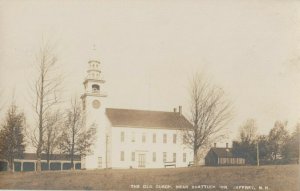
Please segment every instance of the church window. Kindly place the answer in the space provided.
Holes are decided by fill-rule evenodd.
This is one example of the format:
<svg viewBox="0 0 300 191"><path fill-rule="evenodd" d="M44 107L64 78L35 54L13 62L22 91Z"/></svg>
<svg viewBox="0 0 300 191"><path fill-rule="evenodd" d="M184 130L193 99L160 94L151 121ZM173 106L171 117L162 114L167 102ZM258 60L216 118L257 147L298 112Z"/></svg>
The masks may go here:
<svg viewBox="0 0 300 191"><path fill-rule="evenodd" d="M156 133L154 133L153 136L153 143L156 143Z"/></svg>
<svg viewBox="0 0 300 191"><path fill-rule="evenodd" d="M121 151L120 156L120 160L123 161L124 161L125 157L124 155L124 151Z"/></svg>
<svg viewBox="0 0 300 191"><path fill-rule="evenodd" d="M143 133L142 138L142 142L145 143L146 141L146 137L145 133Z"/></svg>
<svg viewBox="0 0 300 191"><path fill-rule="evenodd" d="M173 162L176 162L176 153L173 153Z"/></svg>
<svg viewBox="0 0 300 191"><path fill-rule="evenodd" d="M97 84L93 84L92 87L92 91L94 92L98 92L100 90L100 86Z"/></svg>
<svg viewBox="0 0 300 191"><path fill-rule="evenodd" d="M163 152L163 162L166 162L167 160L167 153L165 152Z"/></svg>
<svg viewBox="0 0 300 191"><path fill-rule="evenodd" d="M153 162L156 162L156 152L153 152Z"/></svg>
<svg viewBox="0 0 300 191"><path fill-rule="evenodd" d="M186 162L186 153L183 153L183 162Z"/></svg>
<svg viewBox="0 0 300 191"><path fill-rule="evenodd" d="M177 139L177 135L175 134L173 134L173 143L176 144Z"/></svg>
<svg viewBox="0 0 300 191"><path fill-rule="evenodd" d="M133 131L132 134L131 141L134 142L135 142L135 133Z"/></svg>
<svg viewBox="0 0 300 191"><path fill-rule="evenodd" d="M163 143L167 143L167 134L163 134Z"/></svg>
<svg viewBox="0 0 300 191"><path fill-rule="evenodd" d="M135 161L135 152L132 152L132 161Z"/></svg>
<svg viewBox="0 0 300 191"><path fill-rule="evenodd" d="M125 140L125 134L122 130L121 135L121 142L124 142Z"/></svg>

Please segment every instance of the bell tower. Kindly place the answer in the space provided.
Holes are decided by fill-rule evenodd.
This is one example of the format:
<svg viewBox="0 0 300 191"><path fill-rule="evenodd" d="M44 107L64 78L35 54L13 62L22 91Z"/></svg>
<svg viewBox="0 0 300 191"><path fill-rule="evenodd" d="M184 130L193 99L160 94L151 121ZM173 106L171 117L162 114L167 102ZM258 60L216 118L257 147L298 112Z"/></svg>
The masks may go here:
<svg viewBox="0 0 300 191"><path fill-rule="evenodd" d="M102 163L106 161L104 161L106 152L105 151L106 126L105 109L105 99L107 96L103 91L103 86L105 82L103 78L101 68L101 64L97 56L95 46L94 46L93 50L88 62L88 67L86 76L83 83L84 87L84 92L81 97L82 101L82 107L84 119L84 124L86 129L95 128L96 135L96 139L93 146L91 148L92 152L85 157L83 163L83 168L90 169L102 168Z"/></svg>
<svg viewBox="0 0 300 191"><path fill-rule="evenodd" d="M104 93L103 92L102 87L105 82L102 77L100 65L100 61L94 58L89 60L88 65L87 75L83 83L84 85L84 93L81 98L82 98L83 106L83 111L86 111L88 108L87 103L88 99L93 99L92 101L92 105L94 109L99 109L101 105L101 101L100 98L108 96Z"/></svg>

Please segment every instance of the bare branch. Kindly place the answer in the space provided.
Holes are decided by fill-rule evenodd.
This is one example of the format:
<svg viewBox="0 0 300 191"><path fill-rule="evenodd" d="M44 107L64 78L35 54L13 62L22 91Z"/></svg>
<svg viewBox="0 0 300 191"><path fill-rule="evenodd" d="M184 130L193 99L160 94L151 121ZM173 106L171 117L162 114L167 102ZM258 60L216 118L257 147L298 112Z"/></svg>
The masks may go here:
<svg viewBox="0 0 300 191"><path fill-rule="evenodd" d="M95 128L91 128L87 129L84 126L83 114L81 108L80 103L79 103L77 98L71 100L71 104L69 109L66 110L66 114L64 126L65 127L62 134L60 138L59 144L61 152L70 155L71 159L71 166L74 167L73 164L73 158L75 154L79 154L84 155L91 152L90 148L94 141L95 137Z"/></svg>
<svg viewBox="0 0 300 191"><path fill-rule="evenodd" d="M190 120L193 126L193 129L186 129L185 133L185 141L194 151L195 163L197 163L198 159L199 150L205 148L211 144L211 142L224 137L225 135L226 126L231 119L232 113L231 103L225 99L225 95L222 89L212 86L209 82L205 80L200 73L196 73L193 77L190 83Z"/></svg>
<svg viewBox="0 0 300 191"><path fill-rule="evenodd" d="M60 103L60 98L59 93L62 89L61 90L63 80L61 75L59 74L58 69L57 59L53 52L53 47L48 43L47 42L41 46L39 52L36 57L37 63L36 67L37 75L31 89L34 96L34 102L33 104L36 115L37 124L34 130L32 131L33 135L30 136L33 144L35 145L38 160L37 171L40 171L41 167L40 161L41 159L41 154L45 145L50 143L48 142L52 140L52 135L54 128L49 130L49 126L50 127L56 126L54 122L58 120L53 118L52 114L52 110ZM48 137L50 132L51 136ZM52 149L48 148L47 151Z"/></svg>

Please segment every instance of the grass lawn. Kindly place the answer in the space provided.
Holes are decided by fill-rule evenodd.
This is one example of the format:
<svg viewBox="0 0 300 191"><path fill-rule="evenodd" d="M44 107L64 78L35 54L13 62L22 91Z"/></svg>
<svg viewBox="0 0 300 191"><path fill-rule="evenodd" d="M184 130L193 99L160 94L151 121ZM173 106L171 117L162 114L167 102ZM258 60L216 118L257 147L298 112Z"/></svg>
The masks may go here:
<svg viewBox="0 0 300 191"><path fill-rule="evenodd" d="M257 190L261 190L284 191L296 191L300 190L300 186L299 165L282 165L278 166L262 166L258 167L254 166L228 167L202 167L180 168L154 169L128 169L124 170L118 169L91 170L69 171L56 171L36 173L37 172L20 172L12 173L4 172L0 173L0 189L55 189L87 190L91 189L102 190L163 190L253 190ZM225 187L220 188L221 185Z"/></svg>

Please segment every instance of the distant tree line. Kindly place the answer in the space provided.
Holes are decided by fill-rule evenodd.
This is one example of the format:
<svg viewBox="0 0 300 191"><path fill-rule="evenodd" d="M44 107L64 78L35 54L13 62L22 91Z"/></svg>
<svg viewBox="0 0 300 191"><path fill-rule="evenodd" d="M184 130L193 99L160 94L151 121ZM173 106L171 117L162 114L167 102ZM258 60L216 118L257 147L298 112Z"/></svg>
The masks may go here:
<svg viewBox="0 0 300 191"><path fill-rule="evenodd" d="M241 126L240 131L239 140L233 142L233 153L238 156L244 157L246 159L246 163L254 165L259 164L282 164L299 163L299 150L300 128L300 122L295 126L295 130L291 133L286 129L287 122L280 121L276 121L273 128L270 130L268 135L257 135L257 128L255 120L249 119Z"/></svg>

